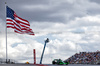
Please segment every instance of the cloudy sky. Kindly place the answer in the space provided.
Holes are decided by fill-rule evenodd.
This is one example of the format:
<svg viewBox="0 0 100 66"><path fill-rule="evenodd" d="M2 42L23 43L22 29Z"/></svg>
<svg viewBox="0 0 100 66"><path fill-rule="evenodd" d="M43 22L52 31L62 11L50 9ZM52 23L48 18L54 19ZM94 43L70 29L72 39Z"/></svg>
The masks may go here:
<svg viewBox="0 0 100 66"><path fill-rule="evenodd" d="M33 63L33 49L36 49L36 57L37 63L39 63L43 48L45 39L47 38L51 39L50 40L49 44L48 42L44 54L43 63L51 63L53 59L58 58L62 58L60 59L64 60L71 56L77 52L78 53L84 51L90 52L94 52L98 50L100 50L100 9L100 0L58 0L60 1L56 0L0 0L0 58L5 59L6 57L6 33L5 35L6 23L5 2L7 2L7 5L11 8L16 12L18 16L29 21L32 29L35 33L35 36L26 35L26 34L21 35L21 34L14 33L12 29L8 29L7 31L7 35L8 53L8 59L13 59L18 62L23 62L24 64L27 60L28 61L31 63Z"/></svg>

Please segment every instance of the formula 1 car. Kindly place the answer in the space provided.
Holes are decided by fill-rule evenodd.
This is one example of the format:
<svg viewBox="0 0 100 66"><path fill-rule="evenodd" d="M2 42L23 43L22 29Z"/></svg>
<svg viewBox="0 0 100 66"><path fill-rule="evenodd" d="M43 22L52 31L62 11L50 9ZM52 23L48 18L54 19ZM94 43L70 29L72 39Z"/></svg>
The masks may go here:
<svg viewBox="0 0 100 66"><path fill-rule="evenodd" d="M68 65L70 63L66 62L67 63L64 62L60 59L54 59L52 62L52 64L63 65Z"/></svg>

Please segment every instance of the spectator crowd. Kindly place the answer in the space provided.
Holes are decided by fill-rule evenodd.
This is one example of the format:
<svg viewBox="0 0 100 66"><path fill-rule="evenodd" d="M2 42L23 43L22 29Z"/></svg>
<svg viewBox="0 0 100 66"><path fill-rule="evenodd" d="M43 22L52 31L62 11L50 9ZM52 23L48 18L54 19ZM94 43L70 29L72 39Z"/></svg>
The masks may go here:
<svg viewBox="0 0 100 66"><path fill-rule="evenodd" d="M97 52L83 52L77 53L66 60L68 62L71 64L97 64L98 62L99 60L100 62L100 51L95 51Z"/></svg>

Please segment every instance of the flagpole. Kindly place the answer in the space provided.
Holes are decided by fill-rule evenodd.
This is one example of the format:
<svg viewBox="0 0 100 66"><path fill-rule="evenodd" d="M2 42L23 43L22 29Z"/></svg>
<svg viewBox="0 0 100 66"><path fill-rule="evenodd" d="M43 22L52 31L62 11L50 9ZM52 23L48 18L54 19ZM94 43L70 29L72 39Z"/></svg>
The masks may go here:
<svg viewBox="0 0 100 66"><path fill-rule="evenodd" d="M6 62L7 64L8 56L7 53L8 55L7 50L7 23L6 26ZM6 7L7 3L5 1L5 12L6 12ZM5 14L6 14L6 13L5 13Z"/></svg>

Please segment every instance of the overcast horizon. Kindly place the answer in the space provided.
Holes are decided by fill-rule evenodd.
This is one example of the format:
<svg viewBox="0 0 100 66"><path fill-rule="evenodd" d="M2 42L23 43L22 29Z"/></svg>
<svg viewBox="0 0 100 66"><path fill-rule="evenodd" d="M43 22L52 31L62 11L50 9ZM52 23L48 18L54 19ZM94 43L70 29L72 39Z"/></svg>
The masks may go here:
<svg viewBox="0 0 100 66"><path fill-rule="evenodd" d="M36 57L37 63L40 63L40 59L44 45L44 40L47 38L49 38L50 42L46 45L45 51L43 59L43 63L49 63L51 64L53 59L57 59L62 58L60 59L65 60L69 57L76 53L83 52L83 51L90 52L95 52L98 50L100 51L100 10L100 0L58 0L60 1L56 0L0 0L0 41L0 58L6 59L5 53L6 53L6 35L5 31L6 27L6 23L5 2L7 2L7 6L8 6L15 11L18 16L29 21L31 29L32 29L35 34L35 36L30 36L32 35L14 33L13 29L7 29L7 35L8 53L8 59L13 59L17 61L18 62L22 62L24 63L28 61L28 62L33 63L33 49L36 49Z"/></svg>

